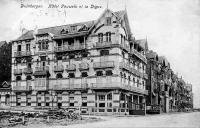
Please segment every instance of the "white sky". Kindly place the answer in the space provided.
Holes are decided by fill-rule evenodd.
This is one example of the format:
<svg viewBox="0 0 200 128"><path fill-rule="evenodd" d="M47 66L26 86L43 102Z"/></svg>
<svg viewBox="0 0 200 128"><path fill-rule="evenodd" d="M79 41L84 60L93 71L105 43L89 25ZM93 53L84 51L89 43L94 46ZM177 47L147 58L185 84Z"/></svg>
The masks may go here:
<svg viewBox="0 0 200 128"><path fill-rule="evenodd" d="M195 107L200 107L200 59L200 0L125 0L57 0L0 0L0 40L7 40L7 41L15 39L20 35L20 26L30 29L34 29L36 25L40 28L84 21L97 19L102 13L106 7L108 1L108 8L115 11L124 9L126 4L129 20L133 35L138 39L147 37L149 48L155 51L160 55L166 56L171 64L172 69L180 75L185 81L193 84L194 102ZM88 8L76 9L47 9L48 2L52 2L59 5L63 4L68 5L89 5L93 4L94 5L102 6L102 9L92 9ZM24 1L24 4L39 4L43 5L43 9L34 9L20 8L20 1Z"/></svg>

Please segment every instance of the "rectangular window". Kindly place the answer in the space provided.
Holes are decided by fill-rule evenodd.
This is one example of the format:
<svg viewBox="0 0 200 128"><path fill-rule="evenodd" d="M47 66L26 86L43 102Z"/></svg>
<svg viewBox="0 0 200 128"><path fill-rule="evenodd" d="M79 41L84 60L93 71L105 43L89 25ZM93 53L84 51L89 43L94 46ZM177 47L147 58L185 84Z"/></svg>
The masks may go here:
<svg viewBox="0 0 200 128"><path fill-rule="evenodd" d="M77 31L77 26L71 26L71 31L73 32Z"/></svg>
<svg viewBox="0 0 200 128"><path fill-rule="evenodd" d="M87 107L87 102L83 102L82 105L83 107Z"/></svg>
<svg viewBox="0 0 200 128"><path fill-rule="evenodd" d="M81 75L81 77L87 77L88 76L87 72L82 72Z"/></svg>
<svg viewBox="0 0 200 128"><path fill-rule="evenodd" d="M74 100L74 97L69 97L70 100Z"/></svg>
<svg viewBox="0 0 200 128"><path fill-rule="evenodd" d="M96 74L98 76L103 76L103 72L101 71L97 71Z"/></svg>
<svg viewBox="0 0 200 128"><path fill-rule="evenodd" d="M99 103L99 107L105 107L105 103Z"/></svg>
<svg viewBox="0 0 200 128"><path fill-rule="evenodd" d="M110 32L106 32L106 42L111 42L111 33Z"/></svg>
<svg viewBox="0 0 200 128"><path fill-rule="evenodd" d="M111 93L107 95L107 100L112 100L112 94Z"/></svg>
<svg viewBox="0 0 200 128"><path fill-rule="evenodd" d="M139 87L139 80L137 80L137 87Z"/></svg>
<svg viewBox="0 0 200 128"><path fill-rule="evenodd" d="M70 107L74 106L74 103L70 103Z"/></svg>
<svg viewBox="0 0 200 128"><path fill-rule="evenodd" d="M111 17L107 17L106 19L106 23L107 25L111 25Z"/></svg>
<svg viewBox="0 0 200 128"><path fill-rule="evenodd" d="M46 103L46 106L49 106L49 103Z"/></svg>
<svg viewBox="0 0 200 128"><path fill-rule="evenodd" d="M107 103L107 107L112 107L112 103L110 102L111 103Z"/></svg>
<svg viewBox="0 0 200 128"><path fill-rule="evenodd" d="M101 50L100 52L100 56L110 55L109 54L109 50Z"/></svg>
<svg viewBox="0 0 200 128"><path fill-rule="evenodd" d="M69 73L69 78L75 78L75 74L73 73Z"/></svg>
<svg viewBox="0 0 200 128"><path fill-rule="evenodd" d="M105 101L105 95L99 95L99 101Z"/></svg>
<svg viewBox="0 0 200 128"><path fill-rule="evenodd" d="M106 76L112 76L113 75L112 70L107 70L106 72Z"/></svg>
<svg viewBox="0 0 200 128"><path fill-rule="evenodd" d="M36 104L39 106L41 106L41 103Z"/></svg>
<svg viewBox="0 0 200 128"><path fill-rule="evenodd" d="M103 41L103 33L99 33L98 36L98 42L102 43Z"/></svg>
<svg viewBox="0 0 200 128"><path fill-rule="evenodd" d="M45 50L49 49L48 48L48 41L42 41L44 42L39 42L38 45L40 46L38 46L40 51Z"/></svg>
<svg viewBox="0 0 200 128"><path fill-rule="evenodd" d="M46 56L42 56L40 57L41 61L46 61Z"/></svg>
<svg viewBox="0 0 200 128"><path fill-rule="evenodd" d="M30 51L30 44L26 44L26 51Z"/></svg>
<svg viewBox="0 0 200 128"><path fill-rule="evenodd" d="M17 47L17 51L19 51L20 53L21 49L21 45L18 45Z"/></svg>

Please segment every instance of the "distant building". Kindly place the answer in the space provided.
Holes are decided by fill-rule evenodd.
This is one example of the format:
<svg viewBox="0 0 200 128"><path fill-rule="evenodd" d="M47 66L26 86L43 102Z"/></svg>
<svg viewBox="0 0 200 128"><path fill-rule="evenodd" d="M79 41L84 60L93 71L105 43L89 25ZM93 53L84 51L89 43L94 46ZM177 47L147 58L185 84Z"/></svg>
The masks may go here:
<svg viewBox="0 0 200 128"><path fill-rule="evenodd" d="M12 106L30 106L36 108L49 108L53 107L60 108L65 108L71 111L77 110L80 108L81 113L92 114L145 114L145 98L148 93L146 89L146 79L148 79L146 72L147 58L146 60L147 40L136 40L132 35L126 11L113 12L107 8L97 20L47 28L39 29L36 31L28 31L16 40L12 41L12 90L14 94L12 98Z"/></svg>
<svg viewBox="0 0 200 128"><path fill-rule="evenodd" d="M11 96L12 94L10 82L8 82L4 81L0 86L0 109L1 107L10 106L11 104Z"/></svg>
<svg viewBox="0 0 200 128"><path fill-rule="evenodd" d="M1 84L5 81L10 81L11 79L11 46L12 48L11 43L7 43L6 41L0 41L0 84Z"/></svg>

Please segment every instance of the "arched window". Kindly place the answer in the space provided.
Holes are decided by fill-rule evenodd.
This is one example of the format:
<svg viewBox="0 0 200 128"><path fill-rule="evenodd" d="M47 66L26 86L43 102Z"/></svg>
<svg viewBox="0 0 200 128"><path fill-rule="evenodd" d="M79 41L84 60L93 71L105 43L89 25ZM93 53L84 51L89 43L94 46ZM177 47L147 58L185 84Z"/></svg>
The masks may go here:
<svg viewBox="0 0 200 128"><path fill-rule="evenodd" d="M98 42L102 43L103 41L103 33L99 33L98 36Z"/></svg>
<svg viewBox="0 0 200 128"><path fill-rule="evenodd" d="M111 32L106 32L106 42L111 42Z"/></svg>

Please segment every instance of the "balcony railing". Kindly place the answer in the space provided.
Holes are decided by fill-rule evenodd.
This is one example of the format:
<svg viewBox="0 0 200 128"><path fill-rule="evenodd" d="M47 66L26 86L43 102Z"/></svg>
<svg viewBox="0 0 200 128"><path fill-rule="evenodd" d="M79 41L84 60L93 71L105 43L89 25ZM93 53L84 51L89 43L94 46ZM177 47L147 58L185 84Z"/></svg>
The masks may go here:
<svg viewBox="0 0 200 128"><path fill-rule="evenodd" d="M45 67L35 67L35 71L38 72L40 72L49 71L49 67L47 66L43 66Z"/></svg>
<svg viewBox="0 0 200 128"><path fill-rule="evenodd" d="M115 64L114 66L114 61L105 61L103 62L94 62L93 65L94 69L105 68L114 68Z"/></svg>
<svg viewBox="0 0 200 128"><path fill-rule="evenodd" d="M32 90L32 86L13 86L13 91L31 91Z"/></svg>
<svg viewBox="0 0 200 128"><path fill-rule="evenodd" d="M54 48L54 51L57 52L63 52L67 51L80 50L87 48L87 45L65 45L61 46L58 46Z"/></svg>
<svg viewBox="0 0 200 128"><path fill-rule="evenodd" d="M79 66L79 70L88 70L89 68L89 64L87 63L80 63Z"/></svg>
<svg viewBox="0 0 200 128"><path fill-rule="evenodd" d="M31 51L18 51L14 53L14 57L18 57L27 56L31 56Z"/></svg>
<svg viewBox="0 0 200 128"><path fill-rule="evenodd" d="M22 73L22 69L14 69L14 75L21 75Z"/></svg>
<svg viewBox="0 0 200 128"><path fill-rule="evenodd" d="M33 73L33 72L32 68L24 68L23 73L25 74L29 74Z"/></svg>
<svg viewBox="0 0 200 128"><path fill-rule="evenodd" d="M71 90L76 89L74 90L79 89L87 89L88 87L88 85L86 84L64 84L61 83L57 84L50 88L50 89L57 90Z"/></svg>
<svg viewBox="0 0 200 128"><path fill-rule="evenodd" d="M75 71L76 69L76 65L75 64L71 64L66 66L66 71Z"/></svg>
<svg viewBox="0 0 200 128"><path fill-rule="evenodd" d="M129 45L128 45L124 43L120 45L122 48L129 52L130 50L130 49Z"/></svg>
<svg viewBox="0 0 200 128"><path fill-rule="evenodd" d="M118 66L122 69L124 69L130 71L130 64L124 62L120 62L120 66Z"/></svg>
<svg viewBox="0 0 200 128"><path fill-rule="evenodd" d="M135 69L136 68L131 68L131 72L137 76L142 77L142 73Z"/></svg>
<svg viewBox="0 0 200 128"><path fill-rule="evenodd" d="M48 80L45 78L36 78L35 81L35 88L33 89L38 90L47 90L48 88Z"/></svg>
<svg viewBox="0 0 200 128"><path fill-rule="evenodd" d="M95 48L96 47L97 48L101 48L110 47L115 44L113 42L109 42L105 41L103 42L96 42Z"/></svg>
<svg viewBox="0 0 200 128"><path fill-rule="evenodd" d="M111 83L92 83L91 88L96 89L100 89L104 88L102 89L109 88L119 88L132 91L134 92L143 94L148 95L148 90L141 89L136 87L125 84L124 84L117 82L113 82Z"/></svg>
<svg viewBox="0 0 200 128"><path fill-rule="evenodd" d="M169 86L171 86L171 81L167 79L164 79L164 83L168 85Z"/></svg>
<svg viewBox="0 0 200 128"><path fill-rule="evenodd" d="M54 66L54 72L63 72L64 70L64 66L62 65L56 65L58 66Z"/></svg>
<svg viewBox="0 0 200 128"><path fill-rule="evenodd" d="M137 56L139 58L144 62L147 63L147 59L140 53L134 49L132 49L131 52L131 54L133 54Z"/></svg>

